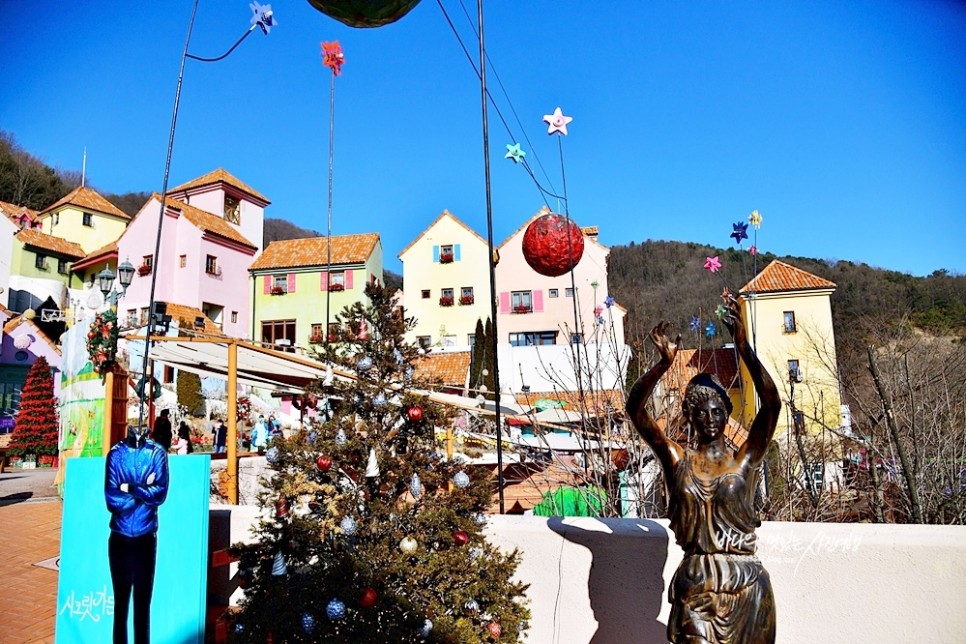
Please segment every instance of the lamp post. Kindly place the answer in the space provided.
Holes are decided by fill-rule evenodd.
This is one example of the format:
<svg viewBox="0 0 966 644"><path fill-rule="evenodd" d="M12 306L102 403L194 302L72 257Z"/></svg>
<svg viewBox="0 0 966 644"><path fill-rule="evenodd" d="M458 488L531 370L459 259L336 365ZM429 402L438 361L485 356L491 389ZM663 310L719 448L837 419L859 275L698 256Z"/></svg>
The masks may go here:
<svg viewBox="0 0 966 644"><path fill-rule="evenodd" d="M119 299L124 296L133 279L135 268L127 259L118 266L118 270L117 279L121 287L119 292L115 287L115 275L108 266L97 274L97 278L99 289L105 297L106 302L111 305L112 309L116 309Z"/></svg>

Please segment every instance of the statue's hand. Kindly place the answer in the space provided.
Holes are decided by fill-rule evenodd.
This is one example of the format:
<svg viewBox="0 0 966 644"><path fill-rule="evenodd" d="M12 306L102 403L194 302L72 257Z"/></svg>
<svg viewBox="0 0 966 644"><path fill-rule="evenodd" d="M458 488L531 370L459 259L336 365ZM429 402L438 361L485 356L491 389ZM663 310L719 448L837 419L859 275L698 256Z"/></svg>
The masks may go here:
<svg viewBox="0 0 966 644"><path fill-rule="evenodd" d="M743 335L744 329L737 300L728 293L725 303L726 314L721 318L723 323L734 338L738 339L738 334Z"/></svg>
<svg viewBox="0 0 966 644"><path fill-rule="evenodd" d="M667 329L671 323L664 321L655 326L650 335L651 339L661 356L663 362L670 364L672 363L679 347L681 340L680 333L673 342L667 337Z"/></svg>

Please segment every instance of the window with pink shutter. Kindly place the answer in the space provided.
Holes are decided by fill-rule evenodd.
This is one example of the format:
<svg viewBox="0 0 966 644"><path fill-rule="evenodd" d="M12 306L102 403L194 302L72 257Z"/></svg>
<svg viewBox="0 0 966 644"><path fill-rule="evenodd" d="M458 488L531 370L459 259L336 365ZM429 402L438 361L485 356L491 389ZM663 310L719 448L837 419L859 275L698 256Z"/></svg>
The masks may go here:
<svg viewBox="0 0 966 644"><path fill-rule="evenodd" d="M290 272L287 277L287 293L294 293L296 290L296 274Z"/></svg>
<svg viewBox="0 0 966 644"><path fill-rule="evenodd" d="M329 278L328 272L322 271L321 276L320 288L323 292L328 290L328 276Z"/></svg>
<svg viewBox="0 0 966 644"><path fill-rule="evenodd" d="M346 270L344 280L344 288L347 290L351 290L353 287L353 277L354 271L350 270Z"/></svg>
<svg viewBox="0 0 966 644"><path fill-rule="evenodd" d="M532 292L533 300L533 312L543 312L543 294L542 290L536 290Z"/></svg>
<svg viewBox="0 0 966 644"><path fill-rule="evenodd" d="M263 294L270 294L272 287L272 276L266 274L263 279Z"/></svg>

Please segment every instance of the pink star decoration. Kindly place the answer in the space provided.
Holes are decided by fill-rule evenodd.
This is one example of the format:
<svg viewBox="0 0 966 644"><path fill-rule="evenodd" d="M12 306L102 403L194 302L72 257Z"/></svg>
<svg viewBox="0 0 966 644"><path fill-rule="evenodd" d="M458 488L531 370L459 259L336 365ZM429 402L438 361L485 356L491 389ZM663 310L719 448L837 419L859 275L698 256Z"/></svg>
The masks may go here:
<svg viewBox="0 0 966 644"><path fill-rule="evenodd" d="M557 107L553 114L544 115L543 121L548 124L548 135L559 133L565 136L568 135L567 126L573 119L572 117L566 116L562 113L561 108Z"/></svg>
<svg viewBox="0 0 966 644"><path fill-rule="evenodd" d="M323 65L330 68L335 76L341 75L341 68L345 61L344 53L338 40L331 42L321 42L322 50Z"/></svg>
<svg viewBox="0 0 966 644"><path fill-rule="evenodd" d="M715 273L720 269L722 265L720 261L718 256L712 257L707 257L703 267L713 273Z"/></svg>
<svg viewBox="0 0 966 644"><path fill-rule="evenodd" d="M757 255L758 251L757 246L753 245L749 247L748 252L753 256Z"/></svg>

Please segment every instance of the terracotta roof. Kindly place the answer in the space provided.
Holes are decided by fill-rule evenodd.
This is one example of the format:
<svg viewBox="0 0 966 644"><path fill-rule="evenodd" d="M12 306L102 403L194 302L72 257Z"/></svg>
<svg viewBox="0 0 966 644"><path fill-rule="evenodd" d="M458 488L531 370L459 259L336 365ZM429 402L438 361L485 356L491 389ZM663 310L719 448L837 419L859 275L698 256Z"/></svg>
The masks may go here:
<svg viewBox="0 0 966 644"><path fill-rule="evenodd" d="M740 289L740 293L758 293L781 292L809 290L836 289L836 284L830 281L775 259L763 269L759 274Z"/></svg>
<svg viewBox="0 0 966 644"><path fill-rule="evenodd" d="M131 217L112 204L100 194L89 188L80 186L66 196L40 212L39 217L67 205L77 206L89 210L114 216L126 220L132 219Z"/></svg>
<svg viewBox="0 0 966 644"><path fill-rule="evenodd" d="M37 336L38 339L42 340L50 346L58 355L62 354L61 350L53 340L34 322L28 319L21 314L16 317L12 318L4 324L3 329L4 334L9 334L23 323L31 327L31 333Z"/></svg>
<svg viewBox="0 0 966 644"><path fill-rule="evenodd" d="M451 213L445 208L442 213L401 251L396 256L400 257L405 253L436 224L445 217L448 217L461 226L484 244L488 242L461 220Z"/></svg>
<svg viewBox="0 0 966 644"><path fill-rule="evenodd" d="M549 464L540 462L510 463L504 469L504 487L503 491L505 507L510 514L520 514L531 509L542 501L545 494L562 487L570 487L584 482L584 469L578 465L572 456L557 454ZM487 511L496 514L499 510L498 499L493 498ZM483 466L476 466L477 476L483 474ZM490 476L495 483L495 470Z"/></svg>
<svg viewBox="0 0 966 644"><path fill-rule="evenodd" d="M251 248L258 249L257 245L251 242L236 229L222 218L168 196L166 200L166 207L178 211L190 222L201 231L217 235ZM152 195L152 199L159 200L161 196L156 193Z"/></svg>
<svg viewBox="0 0 966 644"><path fill-rule="evenodd" d="M424 380L441 381L444 385L462 388L466 386L471 359L471 352L467 350L458 352L431 352L421 358L414 363L415 372L417 377Z"/></svg>
<svg viewBox="0 0 966 644"><path fill-rule="evenodd" d="M75 262L71 269L76 270L84 268L106 257L117 257L118 249L117 242L114 241L87 254L82 260Z"/></svg>
<svg viewBox="0 0 966 644"><path fill-rule="evenodd" d="M514 396L517 403L526 406L533 406L538 400L545 399L558 401L566 403L565 409L580 411L584 405L589 413L597 411L603 412L608 411L607 406L611 406L609 411L623 411L625 404L623 392L616 390L585 391L584 396L585 403L581 406L580 393L576 391L562 391L515 393Z"/></svg>
<svg viewBox="0 0 966 644"><path fill-rule="evenodd" d="M251 266L249 270L324 266L327 262L328 244L326 236L286 240L270 242L261 255ZM333 265L365 263L371 255L380 239L378 233L366 233L362 234L332 236L332 254L331 261Z"/></svg>
<svg viewBox="0 0 966 644"><path fill-rule="evenodd" d="M0 201L0 210L12 221L18 225L20 216L25 213L28 217L31 220L35 219L38 213L24 206L19 206L8 202Z"/></svg>
<svg viewBox="0 0 966 644"><path fill-rule="evenodd" d="M220 183L224 183L233 187L266 203L271 203L269 199L222 168L219 168L215 170L170 190L169 193L185 192L193 188L203 187Z"/></svg>
<svg viewBox="0 0 966 644"><path fill-rule="evenodd" d="M186 305L170 302L166 302L167 307L166 314L171 316L173 321L178 321L180 325L183 320L188 329L194 329L194 322L197 317L203 317L205 321L204 330L205 334L227 337L217 325L206 316L200 309Z"/></svg>
<svg viewBox="0 0 966 644"><path fill-rule="evenodd" d="M23 244L46 250L75 259L83 258L86 254L80 245L62 238L46 234L35 229L24 228L18 231L15 235Z"/></svg>

